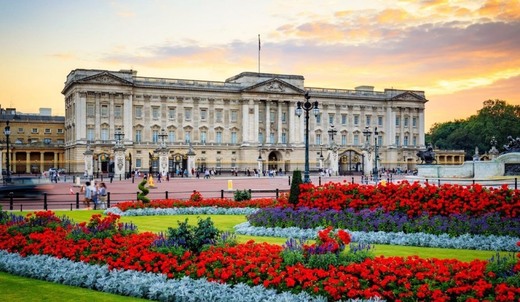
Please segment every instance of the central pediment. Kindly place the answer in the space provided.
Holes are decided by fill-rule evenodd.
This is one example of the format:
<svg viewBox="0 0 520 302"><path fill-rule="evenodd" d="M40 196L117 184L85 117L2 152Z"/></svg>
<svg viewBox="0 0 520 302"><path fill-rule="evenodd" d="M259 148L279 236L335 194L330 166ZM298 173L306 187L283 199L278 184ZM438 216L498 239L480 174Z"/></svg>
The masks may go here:
<svg viewBox="0 0 520 302"><path fill-rule="evenodd" d="M86 84L86 83L93 84L98 84L119 85L132 85L132 83L113 74L109 72L105 71L100 73L86 77L78 81L79 82Z"/></svg>
<svg viewBox="0 0 520 302"><path fill-rule="evenodd" d="M251 86L243 88L242 91L245 92L280 93L283 94L303 94L305 91L289 83L284 81L277 78L273 78L263 82L261 82Z"/></svg>
<svg viewBox="0 0 520 302"><path fill-rule="evenodd" d="M427 102L427 100L422 96L411 91L406 91L406 92L396 95L391 98L392 100L411 101L418 101Z"/></svg>

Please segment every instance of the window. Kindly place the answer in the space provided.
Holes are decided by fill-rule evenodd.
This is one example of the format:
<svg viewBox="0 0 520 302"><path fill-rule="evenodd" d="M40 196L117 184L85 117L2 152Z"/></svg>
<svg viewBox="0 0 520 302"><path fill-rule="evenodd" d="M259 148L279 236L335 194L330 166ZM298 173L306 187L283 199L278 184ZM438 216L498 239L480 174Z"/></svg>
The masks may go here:
<svg viewBox="0 0 520 302"><path fill-rule="evenodd" d="M372 125L371 124L371 117L372 116L368 115L366 117L366 126Z"/></svg>
<svg viewBox="0 0 520 302"><path fill-rule="evenodd" d="M275 142L275 133L271 132L270 135L270 141L268 141L272 144L276 143Z"/></svg>
<svg viewBox="0 0 520 302"><path fill-rule="evenodd" d="M101 130L101 140L104 141L108 141L109 139L109 129L105 127L104 126Z"/></svg>
<svg viewBox="0 0 520 302"><path fill-rule="evenodd" d="M398 147L400 144L400 137L401 136L397 135L395 137L395 143Z"/></svg>
<svg viewBox="0 0 520 302"><path fill-rule="evenodd" d="M175 120L176 110L176 108L174 107L169 107L168 110L168 118L171 120Z"/></svg>
<svg viewBox="0 0 520 302"><path fill-rule="evenodd" d="M238 112L237 110L232 110L230 114L231 114L231 122L237 122Z"/></svg>
<svg viewBox="0 0 520 302"><path fill-rule="evenodd" d="M141 158L137 158L136 161L135 166L136 164L136 168L141 168L142 166L142 162Z"/></svg>
<svg viewBox="0 0 520 302"><path fill-rule="evenodd" d="M342 134L341 137L341 145L346 145L347 143L347 136L344 134Z"/></svg>
<svg viewBox="0 0 520 302"><path fill-rule="evenodd" d="M47 145L51 144L52 140L49 138L44 138L43 141L43 143Z"/></svg>
<svg viewBox="0 0 520 302"><path fill-rule="evenodd" d="M330 125L334 124L334 120L335 116L334 114L329 114L329 123Z"/></svg>
<svg viewBox="0 0 520 302"><path fill-rule="evenodd" d="M95 115L95 108L94 104L90 103L88 104L87 105L87 117L94 117Z"/></svg>
<svg viewBox="0 0 520 302"><path fill-rule="evenodd" d="M32 128L31 133L36 134L38 133L38 128Z"/></svg>
<svg viewBox="0 0 520 302"><path fill-rule="evenodd" d="M51 133L51 129L50 128L46 128L44 131L45 134L50 134Z"/></svg>
<svg viewBox="0 0 520 302"><path fill-rule="evenodd" d="M159 119L160 115L159 117L160 113L159 115L160 110L159 112L159 108L158 106L154 106L153 108L152 106L152 118L156 120Z"/></svg>
<svg viewBox="0 0 520 302"><path fill-rule="evenodd" d="M284 145L285 144L287 143L287 134L284 132L282 132L281 141Z"/></svg>
<svg viewBox="0 0 520 302"><path fill-rule="evenodd" d="M201 131L200 143L201 142L203 144L205 144L207 139L207 135L206 131Z"/></svg>
<svg viewBox="0 0 520 302"><path fill-rule="evenodd" d="M186 121L190 121L192 117L191 116L192 111L191 108L185 108L185 119Z"/></svg>
<svg viewBox="0 0 520 302"><path fill-rule="evenodd" d="M321 124L321 113L319 113L316 117L316 122L318 125Z"/></svg>
<svg viewBox="0 0 520 302"><path fill-rule="evenodd" d="M217 144L221 144L222 142L222 133L221 131L217 131L216 134L216 142Z"/></svg>
<svg viewBox="0 0 520 302"><path fill-rule="evenodd" d="M264 118L264 112L263 110L259 110L259 123L264 123L263 116Z"/></svg>
<svg viewBox="0 0 520 302"><path fill-rule="evenodd" d="M341 123L342 125L346 125L347 123L347 116L346 114L342 114L341 117Z"/></svg>
<svg viewBox="0 0 520 302"><path fill-rule="evenodd" d="M404 127L408 127L409 117L405 117L404 120Z"/></svg>
<svg viewBox="0 0 520 302"><path fill-rule="evenodd" d="M185 134L185 143L190 143L191 141L191 133L190 131L186 131Z"/></svg>
<svg viewBox="0 0 520 302"><path fill-rule="evenodd" d="M114 108L114 117L117 118L121 118L122 116L122 106L120 105L116 105Z"/></svg>
<svg viewBox="0 0 520 302"><path fill-rule="evenodd" d="M207 119L207 109L201 109L200 112L200 118L202 121L206 121Z"/></svg>
<svg viewBox="0 0 520 302"><path fill-rule="evenodd" d="M417 127L417 119L418 118L414 117L412 119L412 127Z"/></svg>
<svg viewBox="0 0 520 302"><path fill-rule="evenodd" d="M383 142L383 138L380 134L377 139L377 142L378 146L382 146Z"/></svg>
<svg viewBox="0 0 520 302"><path fill-rule="evenodd" d="M322 141L321 140L321 134L317 133L319 134L316 134L316 143L317 145L321 145Z"/></svg>
<svg viewBox="0 0 520 302"><path fill-rule="evenodd" d="M286 121L286 112L282 112L282 118L281 116L282 122L282 123L286 123L287 119Z"/></svg>
<svg viewBox="0 0 520 302"><path fill-rule="evenodd" d="M107 117L108 115L108 105L101 105L101 116L103 117Z"/></svg>
<svg viewBox="0 0 520 302"><path fill-rule="evenodd" d="M18 133L24 133L24 129L22 128L18 128Z"/></svg>
<svg viewBox="0 0 520 302"><path fill-rule="evenodd" d="M396 117L395 124L396 126L400 126L400 117Z"/></svg>
<svg viewBox="0 0 520 302"><path fill-rule="evenodd" d="M174 143L176 139L175 132L176 131L170 130L168 133L168 137L169 143Z"/></svg>
<svg viewBox="0 0 520 302"><path fill-rule="evenodd" d="M95 137L94 138L94 133L95 133L93 128L87 128L87 140L90 141L94 141Z"/></svg>
<svg viewBox="0 0 520 302"><path fill-rule="evenodd" d="M359 125L359 115L354 115L354 125Z"/></svg>
<svg viewBox="0 0 520 302"><path fill-rule="evenodd" d="M142 118L142 106L136 106L135 109L135 117L138 118Z"/></svg>
<svg viewBox="0 0 520 302"><path fill-rule="evenodd" d="M380 116L378 118L378 126L383 126L383 118L384 117Z"/></svg>
<svg viewBox="0 0 520 302"><path fill-rule="evenodd" d="M417 146L417 138L414 134L413 139L413 146Z"/></svg>
<svg viewBox="0 0 520 302"><path fill-rule="evenodd" d="M270 111L270 122L275 122L275 113L274 111Z"/></svg>
<svg viewBox="0 0 520 302"><path fill-rule="evenodd" d="M354 145L359 145L359 134L355 134L353 138L354 142L353 141Z"/></svg>
<svg viewBox="0 0 520 302"><path fill-rule="evenodd" d="M259 131L258 136L259 140L258 138L259 143L263 143L264 141L264 137L262 132L260 132Z"/></svg>
<svg viewBox="0 0 520 302"><path fill-rule="evenodd" d="M238 132L234 131L232 132L231 133L231 143L233 144L237 144L237 133Z"/></svg>
<svg viewBox="0 0 520 302"><path fill-rule="evenodd" d="M403 140L403 144L404 146L408 146L408 137L409 136L405 135Z"/></svg>
<svg viewBox="0 0 520 302"><path fill-rule="evenodd" d="M216 122L221 123L222 121L222 116L223 114L222 109L218 109L220 110L216 110L215 115Z"/></svg>
<svg viewBox="0 0 520 302"><path fill-rule="evenodd" d="M152 130L152 142L156 144L157 142L158 144L159 131L157 130Z"/></svg>
<svg viewBox="0 0 520 302"><path fill-rule="evenodd" d="M57 133L60 134L64 133L63 129L57 129Z"/></svg>
<svg viewBox="0 0 520 302"><path fill-rule="evenodd" d="M56 142L58 144L64 144L64 140L62 139L57 139Z"/></svg>
<svg viewBox="0 0 520 302"><path fill-rule="evenodd" d="M141 143L142 139L142 130L136 130L135 133L135 142L137 143Z"/></svg>

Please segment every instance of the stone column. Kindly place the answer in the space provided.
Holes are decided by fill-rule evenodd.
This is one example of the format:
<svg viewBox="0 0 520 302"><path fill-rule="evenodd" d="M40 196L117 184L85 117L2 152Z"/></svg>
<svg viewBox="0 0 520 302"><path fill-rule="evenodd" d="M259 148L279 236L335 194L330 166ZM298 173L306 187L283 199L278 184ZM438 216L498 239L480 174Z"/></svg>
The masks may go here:
<svg viewBox="0 0 520 302"><path fill-rule="evenodd" d="M241 128L242 134L242 145L245 146L249 145L250 141L249 130L249 117L248 119L249 113L249 106L248 101L244 100L242 100L242 130Z"/></svg>
<svg viewBox="0 0 520 302"><path fill-rule="evenodd" d="M126 164L125 154L126 148L122 145L116 145L113 150L114 150L114 177L118 177L119 176L123 179L124 179L125 173L125 162Z"/></svg>
<svg viewBox="0 0 520 302"><path fill-rule="evenodd" d="M87 176L90 178L92 176L93 176L94 169L93 164L93 152L90 148L90 145L87 145L86 150L83 154L84 156L85 171L87 172Z"/></svg>
<svg viewBox="0 0 520 302"><path fill-rule="evenodd" d="M166 147L163 147L159 149L159 173L163 176L167 175L167 174L169 170L168 149ZM191 173L191 168L190 171L189 173Z"/></svg>
<svg viewBox="0 0 520 302"><path fill-rule="evenodd" d="M44 152L40 152L40 172L41 172L45 171L44 166Z"/></svg>
<svg viewBox="0 0 520 302"><path fill-rule="evenodd" d="M266 100L265 113L265 132L264 139L266 144L271 144L270 137L270 101L268 100Z"/></svg>
<svg viewBox="0 0 520 302"><path fill-rule="evenodd" d="M31 173L32 171L31 172L30 157L30 151L27 151L26 154L26 173ZM0 166L0 171L2 171L1 168ZM1 157L0 159L1 161Z"/></svg>
<svg viewBox="0 0 520 302"><path fill-rule="evenodd" d="M3 150L0 149L0 181L1 179L3 183L3 173L1 173L3 170L3 160L4 162L3 156L3 152L4 154Z"/></svg>
<svg viewBox="0 0 520 302"><path fill-rule="evenodd" d="M278 116L277 121L278 119L277 128L277 139L276 143L279 144L281 144L282 140L282 128L283 130L282 121L282 106L283 102L279 101L277 103L278 112L277 115Z"/></svg>
<svg viewBox="0 0 520 302"><path fill-rule="evenodd" d="M187 153L188 158L187 162L187 166L188 174L191 178L192 174L191 172L193 168L194 170L195 168L195 158L196 154L193 149L191 144L191 142L189 146L189 150Z"/></svg>
<svg viewBox="0 0 520 302"><path fill-rule="evenodd" d="M259 142L259 101L256 101L254 104L254 126L253 131L256 131L253 135L255 143L257 143L261 144L263 142Z"/></svg>

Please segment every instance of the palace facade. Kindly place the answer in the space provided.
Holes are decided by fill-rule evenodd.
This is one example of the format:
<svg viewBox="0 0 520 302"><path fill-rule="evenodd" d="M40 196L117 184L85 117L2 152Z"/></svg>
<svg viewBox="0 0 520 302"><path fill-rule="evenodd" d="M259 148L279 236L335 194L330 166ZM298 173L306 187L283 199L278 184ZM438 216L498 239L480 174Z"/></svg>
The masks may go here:
<svg viewBox="0 0 520 302"><path fill-rule="evenodd" d="M217 171L273 170L286 172L304 169L305 137L304 116L295 116L297 102L303 102L305 92L309 92L310 102L318 102L319 115L311 113L309 119L309 146L310 170L331 169L336 173L347 175L370 171L374 165L374 144L377 140L378 159L377 167L384 168L414 169L417 162L416 152L424 147L425 134L424 108L427 101L423 91L388 89L375 92L372 86L359 86L355 90L305 87L303 76L265 73L243 72L222 82L212 81L142 77L132 70L115 71L77 69L69 72L62 93L65 97L65 158L72 173L88 171L92 159L92 171L110 172L114 165L116 151L124 151L123 171L160 171L165 164L158 159L161 151L166 151L168 172L213 169ZM372 137L366 136L369 129Z"/></svg>
<svg viewBox="0 0 520 302"><path fill-rule="evenodd" d="M7 138L5 135L5 128L8 124L10 128L9 143L9 169L14 174L40 174L50 168L66 169L64 146L65 144L65 129L64 124L65 118L62 116L52 116L50 109L41 109L40 114L26 114L17 112L15 108L0 108L0 130L2 133L2 138L0 146L0 164L3 174L7 171Z"/></svg>

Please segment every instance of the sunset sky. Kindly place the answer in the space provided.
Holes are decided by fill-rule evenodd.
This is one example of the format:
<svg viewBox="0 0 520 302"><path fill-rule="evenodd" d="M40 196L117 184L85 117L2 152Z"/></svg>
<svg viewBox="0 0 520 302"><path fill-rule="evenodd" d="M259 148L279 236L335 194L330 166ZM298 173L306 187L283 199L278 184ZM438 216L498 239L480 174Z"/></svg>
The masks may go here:
<svg viewBox="0 0 520 302"><path fill-rule="evenodd" d="M424 90L429 101L426 106L426 132L433 123L465 118L476 113L486 99L501 99L520 106L520 0L394 0L354 0L334 1L286 0L282 1L228 0L213 1L207 0L174 1L150 0L76 0L72 1L52 0L0 0L0 104L2 108L14 107L20 112L35 113L42 107L51 107L54 115L64 115L64 98L61 93L66 77L71 70L80 68L113 70L135 69L140 76L222 81L243 71L258 71L258 34L261 35L261 72L304 75L306 86L349 89L362 85L374 86L377 92L389 88Z"/></svg>

